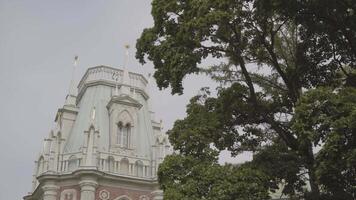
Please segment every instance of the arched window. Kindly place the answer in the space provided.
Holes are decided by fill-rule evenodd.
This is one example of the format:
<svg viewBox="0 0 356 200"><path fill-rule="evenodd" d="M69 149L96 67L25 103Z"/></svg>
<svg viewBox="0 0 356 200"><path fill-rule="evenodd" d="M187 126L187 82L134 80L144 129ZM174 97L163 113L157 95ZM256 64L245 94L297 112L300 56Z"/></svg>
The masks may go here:
<svg viewBox="0 0 356 200"><path fill-rule="evenodd" d="M127 158L123 158L120 162L120 173L122 174L126 174L126 176L129 172L129 160Z"/></svg>
<svg viewBox="0 0 356 200"><path fill-rule="evenodd" d="M124 126L122 122L120 122L118 123L117 134L117 144L120 146L124 148L129 148L130 139L131 131L131 125L128 123Z"/></svg>
<svg viewBox="0 0 356 200"><path fill-rule="evenodd" d="M127 148L129 148L129 139L131 132L131 126L130 124L126 124L125 128L124 126L123 135L123 142L122 147Z"/></svg>
<svg viewBox="0 0 356 200"><path fill-rule="evenodd" d="M139 177L143 177L143 162L141 161L136 161L135 166L135 175Z"/></svg>
<svg viewBox="0 0 356 200"><path fill-rule="evenodd" d="M69 158L68 163L68 171L72 171L78 168L79 164L79 160L76 158L77 157L73 155Z"/></svg>

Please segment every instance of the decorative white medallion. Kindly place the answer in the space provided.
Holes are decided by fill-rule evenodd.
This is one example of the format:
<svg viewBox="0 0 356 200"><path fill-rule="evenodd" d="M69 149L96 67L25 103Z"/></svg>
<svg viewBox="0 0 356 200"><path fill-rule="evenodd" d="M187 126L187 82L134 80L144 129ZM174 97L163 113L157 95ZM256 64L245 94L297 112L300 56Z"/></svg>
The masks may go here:
<svg viewBox="0 0 356 200"><path fill-rule="evenodd" d="M101 190L99 193L99 198L102 200L108 200L110 197L110 193L106 190Z"/></svg>

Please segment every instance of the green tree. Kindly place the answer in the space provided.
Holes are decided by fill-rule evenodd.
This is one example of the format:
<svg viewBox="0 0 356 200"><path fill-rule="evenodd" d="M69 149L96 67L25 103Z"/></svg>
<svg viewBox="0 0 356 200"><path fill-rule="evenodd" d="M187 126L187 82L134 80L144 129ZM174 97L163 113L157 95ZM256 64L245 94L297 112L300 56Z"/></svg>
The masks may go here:
<svg viewBox="0 0 356 200"><path fill-rule="evenodd" d="M294 117L292 129L300 135L300 137L305 139L300 141L302 145L305 140L323 144L321 150L315 155L316 163L316 174L320 183L323 187L326 196L330 199L355 199L356 195L356 104L355 100L356 96L356 88L347 87L335 91L328 88L321 88L309 91L301 98L296 108L296 113Z"/></svg>
<svg viewBox="0 0 356 200"><path fill-rule="evenodd" d="M350 128L355 110L354 104L350 103L346 91L351 94L353 90L347 88L356 86L354 69L356 62L356 26L355 3L351 0L185 0L153 0L152 5L153 27L144 30L137 42L137 57L143 64L147 58L152 61L156 70L154 76L160 88L172 87L172 94L183 92L182 81L186 75L193 73L204 73L220 83L216 97L211 97L206 88L203 94L193 98L187 108L187 117L176 122L169 135L172 145L181 155L166 160L160 168L160 182L165 192L171 199L176 198L214 199L216 195L208 191L221 186L210 180L201 181L209 187L197 193L190 181L204 179L205 173L194 173L194 162L185 162L189 159L203 160L200 168L206 170L211 169L215 175L225 177L223 166L217 166L216 159L219 151L226 149L235 155L247 150L257 152L252 162L235 168L238 173L229 173L237 179L245 174L247 179L252 174L242 172L247 168L252 172L268 178L258 183L260 189L255 197L235 197L235 199L260 199L258 195L267 189L274 190L282 183L286 183L283 192L292 196L303 193L306 198L313 199L331 198L336 199L355 199L355 175L354 155L355 150L354 129ZM346 97L329 101L349 106L345 107L335 105L335 109L351 109L342 113L318 111L316 115L308 114L313 103L319 98L333 98L337 93ZM207 58L219 59L222 64L211 66L199 66ZM178 165L187 172L180 175L179 170L168 171ZM310 192L302 190L304 185L310 185ZM224 183L227 187L234 178L228 178ZM324 124L326 118L338 124ZM316 147L322 148L317 155L313 151ZM335 167L338 160L343 167ZM176 157L175 163L169 161ZM349 137L343 136L348 131ZM342 152L345 157L338 157ZM253 184L247 180L245 184ZM237 181L238 185L244 181Z"/></svg>
<svg viewBox="0 0 356 200"><path fill-rule="evenodd" d="M268 178L261 172L250 167L227 165L221 166L215 162L199 159L193 156L171 155L165 159L164 163L160 165L158 174L161 185L164 191L164 198L172 200L198 200L202 199L213 200L232 200L239 199L243 200L248 199L269 199L268 186L264 183L268 182Z"/></svg>

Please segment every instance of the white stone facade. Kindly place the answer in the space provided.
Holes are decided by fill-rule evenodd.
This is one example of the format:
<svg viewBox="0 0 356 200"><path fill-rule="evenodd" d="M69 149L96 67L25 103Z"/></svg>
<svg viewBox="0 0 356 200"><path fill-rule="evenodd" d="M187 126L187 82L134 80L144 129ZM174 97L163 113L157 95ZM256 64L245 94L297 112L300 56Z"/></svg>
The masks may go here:
<svg viewBox="0 0 356 200"><path fill-rule="evenodd" d="M96 199L107 200L139 200L162 199L162 193L158 187L156 174L158 166L166 155L172 152L167 136L162 131L162 126L160 122L155 121L149 107L149 95L147 91L148 82L143 75L105 66L96 66L88 69L78 85L78 94L71 87L64 106L58 110L55 120L56 126L44 141L44 147L35 164L33 179L33 190L30 195L24 197L25 200L92 200Z"/></svg>

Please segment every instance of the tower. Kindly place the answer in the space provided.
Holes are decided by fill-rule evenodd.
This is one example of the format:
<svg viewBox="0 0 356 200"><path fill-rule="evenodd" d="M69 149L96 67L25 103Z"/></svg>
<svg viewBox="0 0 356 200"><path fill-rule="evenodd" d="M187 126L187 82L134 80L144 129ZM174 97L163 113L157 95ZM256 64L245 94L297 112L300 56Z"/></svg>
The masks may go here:
<svg viewBox="0 0 356 200"><path fill-rule="evenodd" d="M44 141L43 149L35 163L35 168L33 178L33 191L23 199L27 200L157 200L163 198L157 182L157 167L163 160L164 156L171 152L167 136L162 131L162 124L154 119L149 107L148 81L143 75L131 72L125 68L119 69L107 66L96 66L88 69L80 81L77 89L71 86L64 105L59 109L55 118L55 127Z"/></svg>

